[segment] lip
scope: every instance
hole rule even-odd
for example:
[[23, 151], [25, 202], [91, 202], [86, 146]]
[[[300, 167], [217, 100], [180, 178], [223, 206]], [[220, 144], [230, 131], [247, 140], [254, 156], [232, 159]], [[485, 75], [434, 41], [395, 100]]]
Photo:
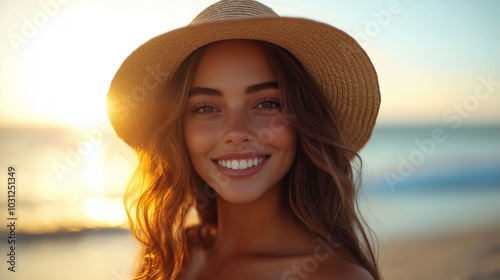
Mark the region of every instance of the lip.
[[[213, 163], [220, 172], [227, 177], [235, 179], [239, 179], [249, 177], [257, 173], [266, 165], [268, 161], [271, 156], [269, 155], [261, 154], [260, 156], [256, 153], [249, 153], [247, 154], [227, 154], [222, 157], [217, 158], [212, 160]], [[253, 158], [256, 157], [266, 157], [259, 165], [255, 166], [246, 169], [240, 170], [242, 169], [235, 170], [223, 167], [218, 164], [216, 160], [229, 159], [244, 159]]]
[[271, 155], [262, 153], [254, 152], [243, 152], [241, 153], [229, 153], [213, 158], [212, 160], [216, 161], [218, 160], [237, 159], [248, 159], [253, 158], [268, 157]]

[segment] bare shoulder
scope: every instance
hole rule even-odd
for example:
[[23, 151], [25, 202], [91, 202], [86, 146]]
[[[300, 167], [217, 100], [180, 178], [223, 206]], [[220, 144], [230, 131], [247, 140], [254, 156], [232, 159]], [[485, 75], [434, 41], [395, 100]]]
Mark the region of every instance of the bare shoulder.
[[362, 267], [358, 265], [348, 261], [340, 257], [335, 257], [323, 262], [318, 264], [317, 270], [311, 274], [310, 280], [332, 280], [330, 279], [339, 280], [373, 280], [373, 278], [367, 270]]

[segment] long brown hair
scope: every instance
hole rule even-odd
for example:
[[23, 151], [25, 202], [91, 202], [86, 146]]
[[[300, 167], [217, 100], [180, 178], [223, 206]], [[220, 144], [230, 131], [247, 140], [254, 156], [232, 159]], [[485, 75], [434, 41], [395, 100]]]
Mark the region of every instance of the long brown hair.
[[[361, 167], [359, 157], [343, 136], [335, 118], [331, 104], [311, 77], [296, 58], [284, 49], [266, 42], [260, 42], [273, 68], [275, 76], [283, 93], [283, 114], [297, 131], [298, 141], [295, 161], [283, 181], [286, 199], [298, 222], [307, 230], [327, 249], [335, 250], [351, 261], [366, 269], [375, 280], [380, 279], [377, 265], [365, 224], [359, 214], [357, 203], [357, 197], [360, 181], [355, 182]], [[201, 224], [216, 225], [217, 210], [213, 190], [199, 178], [190, 163], [186, 146], [183, 137], [182, 116], [194, 73], [206, 47], [202, 47], [191, 54], [181, 65], [170, 82], [161, 104], [163, 113], [159, 117], [158, 128], [144, 148], [137, 150], [139, 165], [127, 189], [125, 202], [132, 234], [142, 243], [138, 272], [135, 279], [177, 279], [189, 266], [189, 251], [185, 225], [188, 211], [195, 208]], [[357, 169], [353, 167], [354, 162], [360, 163]]]

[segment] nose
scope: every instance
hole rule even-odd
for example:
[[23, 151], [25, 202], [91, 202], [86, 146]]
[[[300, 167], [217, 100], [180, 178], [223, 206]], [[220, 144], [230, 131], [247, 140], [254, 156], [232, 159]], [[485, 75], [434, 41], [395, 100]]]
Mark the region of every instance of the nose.
[[227, 144], [235, 145], [237, 146], [242, 144], [249, 143], [255, 138], [252, 135], [247, 118], [240, 112], [235, 112], [230, 114], [229, 114], [227, 118], [225, 123], [226, 127], [226, 131], [224, 137], [224, 142]]

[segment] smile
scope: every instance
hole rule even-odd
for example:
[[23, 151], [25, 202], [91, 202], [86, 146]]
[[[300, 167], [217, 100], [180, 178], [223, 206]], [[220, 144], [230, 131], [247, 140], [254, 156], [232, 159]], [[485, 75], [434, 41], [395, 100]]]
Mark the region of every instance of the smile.
[[237, 159], [217, 160], [217, 164], [225, 168], [226, 168], [234, 170], [242, 170], [250, 168], [256, 166], [260, 165], [262, 162], [266, 160], [266, 157], [258, 157], [260, 158], [247, 159], [243, 159], [239, 160]]

